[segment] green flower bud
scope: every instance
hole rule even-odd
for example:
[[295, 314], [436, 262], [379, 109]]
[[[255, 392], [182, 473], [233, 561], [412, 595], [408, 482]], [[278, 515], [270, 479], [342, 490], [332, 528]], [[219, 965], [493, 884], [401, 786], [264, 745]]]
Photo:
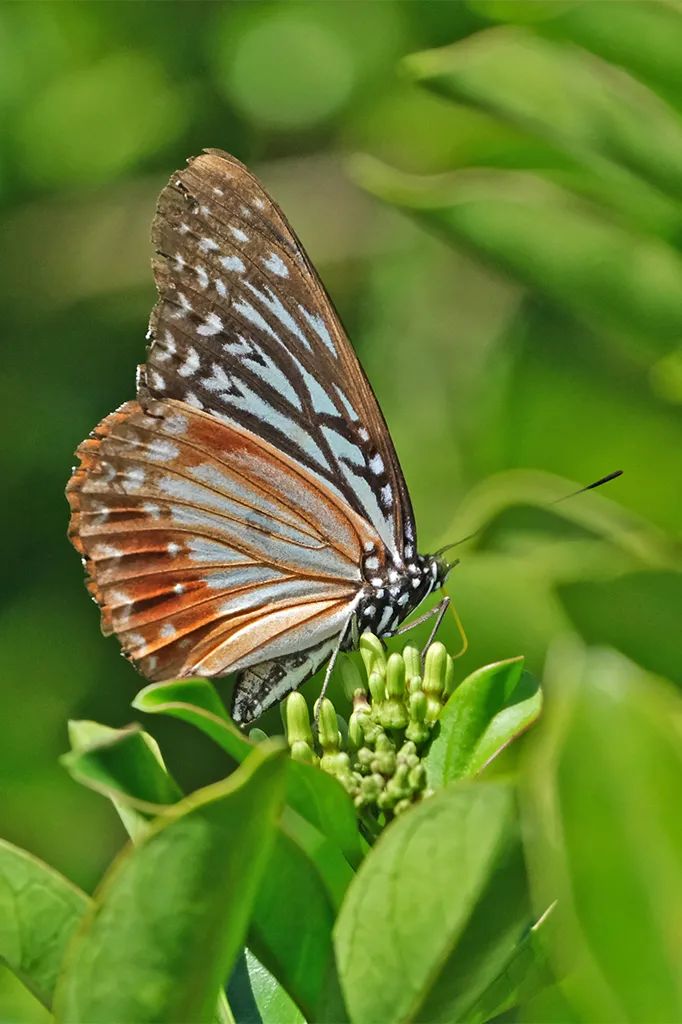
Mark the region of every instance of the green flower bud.
[[305, 740], [297, 740], [290, 744], [290, 752], [292, 760], [308, 764], [318, 764], [318, 759], [310, 745]]
[[439, 642], [435, 642], [429, 647], [426, 656], [423, 685], [423, 689], [427, 696], [427, 707], [426, 722], [434, 722], [439, 714], [442, 707], [442, 700], [445, 689], [445, 681], [447, 666], [447, 652], [443, 644]]
[[420, 762], [412, 767], [409, 772], [408, 779], [408, 785], [413, 792], [418, 792], [424, 789], [426, 784], [426, 769], [423, 763]]
[[371, 633], [366, 632], [361, 635], [359, 642], [360, 653], [368, 676], [375, 671], [384, 676], [386, 664], [384, 647], [379, 639]]
[[368, 712], [371, 710], [369, 702], [367, 698], [367, 692], [365, 688], [357, 688], [352, 695], [353, 706], [353, 710], [360, 711], [364, 710]]
[[335, 752], [333, 753], [324, 753], [320, 759], [320, 767], [329, 774], [337, 776], [342, 781], [350, 775], [350, 759], [347, 753], [343, 752]]
[[414, 757], [419, 760], [415, 743], [409, 740], [403, 744], [398, 753], [398, 757], [401, 763], [409, 763]]
[[370, 765], [372, 772], [380, 774], [384, 776], [392, 776], [396, 767], [396, 758], [394, 745], [388, 737], [383, 734], [378, 737], [375, 747], [375, 755]]
[[369, 774], [371, 770], [371, 765], [374, 758], [374, 751], [367, 747], [360, 747], [357, 752], [356, 759], [359, 766], [363, 774]]
[[348, 735], [349, 727], [348, 723], [343, 716], [337, 714], [337, 723], [339, 734], [339, 746], [343, 749], [347, 747], [348, 743]]
[[[381, 725], [376, 722], [373, 714], [365, 714], [360, 720], [363, 732], [365, 745], [373, 747], [377, 739], [383, 732]], [[380, 704], [375, 707], [379, 708]]]
[[386, 694], [384, 677], [377, 672], [372, 671], [369, 676], [369, 687], [374, 706], [379, 705], [384, 702], [386, 698]]
[[456, 685], [455, 676], [455, 668], [453, 658], [448, 654], [447, 656], [443, 695], [446, 702], [454, 691]]
[[408, 779], [410, 768], [405, 764], [399, 763], [393, 776], [386, 784], [386, 791], [394, 801], [404, 798], [410, 797], [410, 789]]
[[396, 699], [390, 699], [379, 706], [377, 710], [376, 716], [381, 726], [386, 729], [395, 730], [400, 730], [405, 728], [408, 723], [408, 713], [404, 703], [400, 700]]
[[405, 798], [397, 802], [393, 808], [393, 813], [397, 816], [403, 813], [407, 810], [412, 806], [412, 801]]
[[286, 699], [284, 715], [286, 736], [290, 746], [299, 741], [306, 742], [312, 749], [314, 745], [307, 704], [302, 694], [297, 691], [292, 691]]
[[268, 739], [268, 735], [260, 728], [255, 727], [250, 730], [248, 735], [250, 740], [254, 743], [260, 743]]
[[447, 665], [447, 652], [445, 646], [436, 640], [429, 648], [426, 654], [423, 687], [425, 693], [430, 697], [440, 698], [444, 691], [445, 678]]
[[409, 721], [405, 733], [407, 739], [414, 742], [414, 744], [421, 745], [427, 742], [431, 734], [431, 728], [426, 722], [427, 707], [428, 703], [426, 695], [422, 690], [416, 690], [409, 695]]
[[395, 796], [387, 790], [380, 793], [376, 800], [377, 807], [381, 810], [386, 811], [391, 811], [395, 803]]
[[408, 691], [410, 694], [418, 690], [421, 690], [423, 685], [421, 675], [415, 675], [409, 677], [407, 685]]
[[361, 673], [354, 659], [348, 655], [342, 658], [340, 665], [340, 670], [341, 678], [345, 695], [349, 700], [353, 699], [356, 691], [366, 692], [366, 686]]
[[369, 717], [368, 711], [353, 711], [350, 718], [348, 726], [348, 744], [351, 749], [356, 750], [362, 746], [364, 742], [364, 732], [362, 720]]
[[321, 698], [316, 705], [316, 711], [318, 722], [318, 736], [319, 742], [325, 754], [337, 752], [339, 745], [339, 733], [336, 713], [333, 703], [327, 698]]
[[386, 669], [386, 694], [389, 699], [393, 698], [401, 700], [404, 696], [405, 692], [405, 663], [402, 656], [397, 653], [392, 653], [388, 659]]
[[414, 646], [407, 645], [403, 650], [402, 655], [405, 665], [405, 673], [408, 680], [413, 676], [421, 676], [421, 658], [420, 651]]
[[418, 689], [410, 693], [408, 705], [409, 709], [410, 719], [416, 722], [425, 722], [427, 707], [427, 697], [423, 690]]
[[356, 805], [361, 806], [372, 803], [376, 803], [384, 788], [384, 778], [376, 773], [362, 779], [360, 783], [358, 796], [356, 798]]
[[377, 752], [384, 753], [388, 752], [395, 753], [395, 745], [389, 737], [382, 733], [376, 740], [375, 749]]

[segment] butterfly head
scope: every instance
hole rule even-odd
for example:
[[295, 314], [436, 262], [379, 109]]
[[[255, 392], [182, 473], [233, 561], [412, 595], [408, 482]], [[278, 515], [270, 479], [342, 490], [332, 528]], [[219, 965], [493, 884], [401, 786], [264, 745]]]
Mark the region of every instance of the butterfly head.
[[428, 560], [434, 580], [433, 590], [439, 589], [444, 585], [451, 570], [459, 563], [459, 558], [451, 561], [443, 557], [440, 552], [436, 552], [433, 556], [428, 556]]

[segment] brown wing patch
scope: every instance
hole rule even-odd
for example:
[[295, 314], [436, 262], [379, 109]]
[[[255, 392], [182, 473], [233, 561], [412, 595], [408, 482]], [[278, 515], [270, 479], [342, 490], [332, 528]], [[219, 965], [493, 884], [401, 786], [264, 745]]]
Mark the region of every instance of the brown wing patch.
[[81, 462], [66, 488], [72, 512], [68, 536], [85, 561], [90, 592], [101, 608], [103, 632], [117, 634], [124, 651], [144, 675], [155, 680], [195, 674], [219, 675], [316, 643], [339, 631], [361, 584], [362, 553], [370, 544], [380, 549], [379, 538], [367, 523], [303, 468], [251, 433], [179, 402], [151, 401], [145, 410], [132, 401], [107, 417], [77, 451]]

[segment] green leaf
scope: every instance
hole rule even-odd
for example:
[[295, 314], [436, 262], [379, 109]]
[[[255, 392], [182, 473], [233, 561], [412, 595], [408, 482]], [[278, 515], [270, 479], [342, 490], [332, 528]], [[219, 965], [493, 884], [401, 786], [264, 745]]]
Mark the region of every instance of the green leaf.
[[53, 992], [66, 948], [90, 904], [89, 897], [53, 869], [28, 853], [0, 839], [0, 958], [46, 1008], [51, 1008]]
[[[339, 847], [350, 864], [356, 866], [362, 858], [363, 851], [352, 801], [338, 781], [315, 767], [292, 761], [287, 782], [287, 803]], [[142, 690], [135, 699], [134, 707], [145, 712], [169, 714], [199, 728], [231, 756], [240, 761], [255, 748], [230, 720], [214, 687], [207, 680], [191, 680], [178, 682], [155, 684]]]
[[332, 928], [347, 888], [354, 875], [336, 847], [298, 814], [287, 807], [282, 819], [268, 869], [261, 881], [249, 930], [248, 945], [294, 1000], [309, 1021], [341, 1022], [347, 1019], [338, 981], [332, 937]]
[[545, 947], [547, 923], [553, 911], [552, 906], [521, 939], [509, 956], [501, 971], [462, 1016], [470, 1024], [484, 1024], [508, 1010], [531, 1000], [553, 983], [553, 976], [549, 966]]
[[135, 724], [123, 729], [115, 729], [90, 721], [71, 721], [69, 725], [69, 734], [73, 750], [61, 758], [61, 762], [76, 781], [109, 797], [116, 807], [130, 836], [135, 841], [145, 833], [148, 822], [158, 814], [160, 805], [174, 804], [182, 797], [182, 792], [168, 773], [155, 740]]
[[68, 952], [66, 970], [60, 981], [55, 998], [57, 1020], [70, 1022], [163, 1022], [212, 1021], [220, 989], [242, 944], [258, 887], [269, 857], [284, 796], [287, 759], [285, 751], [275, 743], [261, 746], [236, 773], [223, 782], [205, 788], [163, 812], [139, 845], [125, 851], [108, 873], [96, 895], [94, 911], [87, 915]]
[[382, 199], [407, 210], [454, 245], [472, 248], [484, 259], [545, 296], [596, 331], [629, 340], [631, 353], [641, 362], [650, 356], [668, 353], [677, 346], [682, 330], [682, 261], [675, 249], [658, 239], [626, 229], [597, 206], [579, 198], [529, 172], [467, 169], [430, 179], [403, 174], [365, 156], [354, 161], [353, 174], [361, 185]]
[[682, 685], [682, 663], [677, 645], [670, 643], [670, 639], [678, 633], [682, 603], [682, 572], [656, 571], [623, 573], [612, 579], [575, 581], [558, 586], [557, 593], [572, 623], [587, 643], [613, 646], [649, 670]]
[[682, 820], [679, 810], [682, 787], [682, 702], [675, 691], [616, 653], [604, 650], [584, 650], [577, 645], [552, 651], [547, 670], [547, 720], [528, 756], [524, 808], [531, 879], [539, 904], [551, 893], [557, 900], [562, 924], [553, 931], [550, 952], [559, 976], [570, 970], [572, 986], [567, 994], [586, 1020], [668, 1022], [682, 1019], [682, 950], [678, 936], [682, 910]]
[[282, 987], [267, 969], [262, 965], [251, 951], [246, 949], [237, 961], [229, 982], [228, 993], [229, 1003], [237, 1024], [305, 1024], [305, 1019]]
[[[679, 106], [681, 101], [679, 55], [682, 50], [682, 21], [675, 6], [662, 3], [652, 3], [648, 0], [610, 0], [609, 4], [589, 3], [572, 0], [561, 8], [554, 0], [548, 6], [552, 16], [538, 27], [541, 33], [564, 42], [576, 44], [629, 71], [667, 97], [670, 102]], [[507, 0], [497, 4], [501, 21], [517, 21], [515, 9], [518, 5]], [[487, 16], [492, 5], [489, 0], [476, 0], [476, 10]], [[535, 0], [526, 7], [536, 9], [541, 5]]]
[[577, 152], [600, 169], [604, 162], [616, 164], [678, 200], [682, 192], [682, 122], [675, 111], [649, 89], [619, 69], [586, 52], [545, 39], [519, 27], [502, 27], [487, 30], [445, 48], [410, 55], [405, 60], [405, 66], [415, 78], [451, 99], [471, 103], [566, 148], [570, 155]]
[[486, 666], [475, 671], [458, 686], [443, 709], [439, 718], [440, 729], [425, 759], [430, 785], [436, 787], [456, 779], [476, 775], [515, 738], [532, 724], [540, 713], [542, 696], [538, 683], [529, 673], [523, 671], [524, 658], [518, 657]]
[[[336, 914], [353, 874], [339, 847], [290, 807], [281, 819], [266, 871], [261, 881], [249, 929], [250, 943], [261, 960], [311, 1020], [343, 1020], [345, 1015], [336, 976], [331, 933]], [[99, 764], [95, 772], [90, 760], [85, 767], [79, 761], [79, 780], [103, 791], [112, 798], [131, 834], [137, 842], [148, 828], [147, 819], [150, 812], [158, 813], [160, 809], [141, 800], [144, 793], [133, 785], [141, 776], [131, 777], [124, 753], [108, 761], [107, 789], [100, 785]], [[233, 737], [214, 713], [193, 705], [189, 709], [182, 702], [173, 704], [173, 713], [201, 726], [209, 722], [209, 735], [222, 745], [221, 740], [231, 749]], [[292, 921], [305, 921], [309, 942], [292, 941]], [[287, 798], [292, 789], [291, 776], [299, 766], [287, 760]], [[126, 730], [120, 730], [112, 744], [129, 745], [130, 737]], [[200, 687], [207, 704], [212, 686]], [[99, 747], [89, 756], [101, 756]], [[157, 772], [164, 771], [157, 762]], [[247, 744], [249, 750], [259, 749]]]
[[513, 789], [508, 784], [464, 781], [452, 784], [407, 812], [387, 828], [361, 866], [349, 890], [335, 928], [337, 956], [346, 1002], [354, 1024], [383, 1021], [399, 1024], [410, 1021], [462, 1020], [465, 1012], [486, 991], [510, 959], [531, 922]]
[[133, 700], [133, 707], [147, 713], [166, 714], [194, 725], [212, 738], [236, 761], [241, 762], [252, 752], [254, 746], [232, 722], [214, 686], [206, 679], [190, 679], [153, 684], [142, 689]]
[[358, 867], [364, 854], [364, 845], [358, 830], [357, 819], [351, 799], [338, 780], [314, 766], [292, 760], [287, 789], [287, 803], [340, 849], [348, 863], [353, 867]]

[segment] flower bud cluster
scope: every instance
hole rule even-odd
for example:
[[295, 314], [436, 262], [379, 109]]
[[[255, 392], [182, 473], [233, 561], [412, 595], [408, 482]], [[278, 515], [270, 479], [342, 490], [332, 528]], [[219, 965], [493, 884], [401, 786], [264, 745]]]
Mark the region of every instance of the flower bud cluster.
[[352, 797], [361, 817], [369, 815], [379, 822], [388, 820], [428, 794], [426, 772], [422, 759], [429, 747], [440, 711], [454, 688], [454, 663], [442, 643], [434, 642], [427, 650], [423, 668], [419, 650], [408, 645], [401, 653], [387, 654], [380, 640], [367, 632], [359, 639], [364, 675], [352, 658], [344, 658], [340, 669], [345, 692], [352, 703], [352, 711], [347, 724], [327, 697], [316, 704], [317, 743], [314, 738], [306, 701], [300, 693], [292, 692], [285, 703], [283, 716], [292, 759], [315, 765], [337, 778]]

